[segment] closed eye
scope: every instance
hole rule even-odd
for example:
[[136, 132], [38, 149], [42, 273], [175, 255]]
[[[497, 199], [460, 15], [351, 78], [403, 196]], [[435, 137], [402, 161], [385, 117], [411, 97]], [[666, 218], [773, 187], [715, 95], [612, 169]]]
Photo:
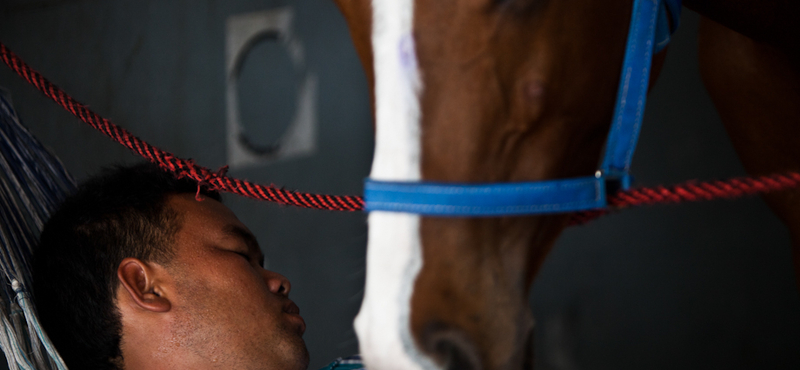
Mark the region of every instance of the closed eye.
[[[249, 263], [251, 263], [253, 261], [251, 257], [248, 253], [242, 252], [233, 252], [236, 254], [241, 256]], [[259, 262], [258, 260], [258, 266], [264, 268], [265, 268], [265, 262], [264, 260], [260, 260]]]
[[[263, 254], [261, 253], [256, 239], [250, 231], [245, 228], [233, 224], [225, 226], [224, 231], [227, 238], [233, 239], [232, 243], [239, 243], [244, 242], [244, 244], [247, 248], [247, 251], [243, 252], [233, 250], [231, 251], [242, 256], [249, 262], [257, 262], [259, 266], [263, 267], [265, 263]], [[234, 245], [239, 246], [242, 244], [231, 244]]]

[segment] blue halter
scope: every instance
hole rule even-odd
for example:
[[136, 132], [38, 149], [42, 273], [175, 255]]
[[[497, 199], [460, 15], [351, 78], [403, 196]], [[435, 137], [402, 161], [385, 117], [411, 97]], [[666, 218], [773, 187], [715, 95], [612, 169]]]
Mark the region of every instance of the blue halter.
[[391, 182], [366, 180], [364, 194], [367, 211], [389, 211], [438, 216], [502, 216], [559, 213], [606, 208], [608, 204], [606, 198], [608, 183], [619, 189], [628, 189], [631, 183], [630, 166], [638, 138], [644, 111], [649, 80], [652, 55], [665, 48], [679, 23], [682, 0], [634, 0], [633, 10], [617, 98], [603, 162], [594, 176], [531, 182], [478, 184], [435, 183], [427, 182]]

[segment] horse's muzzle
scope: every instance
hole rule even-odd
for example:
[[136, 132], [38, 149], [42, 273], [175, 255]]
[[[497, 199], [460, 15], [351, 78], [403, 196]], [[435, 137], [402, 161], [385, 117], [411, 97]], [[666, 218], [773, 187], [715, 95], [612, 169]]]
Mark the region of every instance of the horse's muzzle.
[[426, 352], [437, 362], [443, 365], [443, 370], [479, 370], [483, 369], [477, 348], [465, 333], [457, 329], [447, 327], [440, 324], [429, 324], [425, 331], [423, 341]]

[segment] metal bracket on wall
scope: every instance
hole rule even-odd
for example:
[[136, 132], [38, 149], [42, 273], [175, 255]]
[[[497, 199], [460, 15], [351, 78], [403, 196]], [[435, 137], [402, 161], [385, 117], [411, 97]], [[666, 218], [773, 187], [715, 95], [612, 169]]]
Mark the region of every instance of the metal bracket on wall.
[[[316, 149], [316, 138], [317, 80], [315, 74], [307, 70], [304, 58], [304, 52], [300, 41], [293, 36], [291, 29], [293, 14], [291, 8], [281, 8], [273, 10], [255, 12], [232, 16], [227, 19], [226, 40], [226, 63], [227, 133], [227, 162], [232, 169], [269, 163], [278, 160], [312, 154]], [[297, 92], [296, 111], [292, 121], [275, 145], [264, 147], [257, 147], [250, 142], [245, 134], [241, 120], [238, 89], [241, 67], [250, 50], [265, 36], [270, 36], [285, 46], [295, 68], [302, 76]]]

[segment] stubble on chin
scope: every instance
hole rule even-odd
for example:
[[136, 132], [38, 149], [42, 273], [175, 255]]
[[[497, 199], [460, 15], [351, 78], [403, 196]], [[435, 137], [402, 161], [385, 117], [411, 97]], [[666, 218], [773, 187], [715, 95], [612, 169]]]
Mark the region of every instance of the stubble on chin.
[[277, 332], [273, 333], [271, 342], [278, 344], [273, 346], [270, 357], [276, 362], [282, 363], [276, 367], [269, 367], [259, 368], [264, 370], [268, 369], [305, 370], [308, 368], [309, 360], [309, 353], [301, 334], [295, 328], [290, 326], [284, 321]]
[[181, 347], [185, 350], [189, 350], [214, 368], [248, 370], [307, 370], [309, 362], [309, 353], [300, 332], [287, 322], [275, 318], [280, 324], [270, 334], [266, 328], [262, 333], [227, 332], [219, 325], [226, 320], [221, 317], [212, 317], [214, 310], [210, 310], [206, 307], [193, 307], [182, 314], [181, 319], [175, 322], [171, 343], [173, 347]]

